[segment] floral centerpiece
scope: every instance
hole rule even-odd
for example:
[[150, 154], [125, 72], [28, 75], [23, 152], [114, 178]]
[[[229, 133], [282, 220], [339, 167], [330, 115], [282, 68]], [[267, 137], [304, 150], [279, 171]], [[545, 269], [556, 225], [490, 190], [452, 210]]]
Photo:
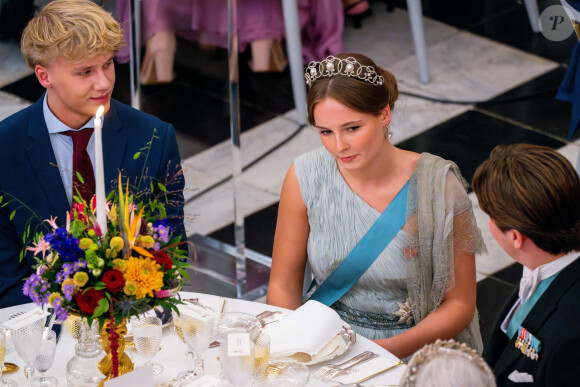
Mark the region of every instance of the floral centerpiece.
[[[179, 299], [170, 297], [172, 292], [187, 274], [186, 252], [180, 248], [182, 235], [176, 235], [167, 218], [164, 205], [158, 198], [145, 202], [134, 202], [127, 183], [124, 190], [121, 176], [119, 176], [119, 189], [110, 193], [108, 198], [110, 205], [107, 216], [107, 233], [103, 235], [95, 217], [94, 197], [90, 207], [77, 195], [70, 212], [66, 214], [66, 225], [58, 228], [55, 217], [45, 221], [53, 228], [51, 233], [37, 233], [28, 249], [34, 252], [37, 263], [34, 267], [35, 271], [25, 282], [24, 291], [36, 304], [42, 305], [48, 302], [53, 306], [57, 317], [63, 321], [72, 312], [87, 318], [90, 325], [93, 319], [98, 319], [101, 326], [105, 320], [110, 319], [117, 321], [143, 313], [158, 305], [176, 310], [176, 304], [181, 303]], [[160, 191], [165, 191], [164, 186], [159, 182]]]
[[34, 272], [24, 283], [24, 292], [38, 305], [51, 304], [58, 319], [64, 321], [70, 313], [86, 318], [89, 326], [97, 319], [102, 330], [106, 320], [113, 329], [109, 329], [114, 377], [118, 374], [117, 341], [115, 326], [130, 317], [138, 315], [158, 306], [177, 310], [176, 304], [181, 304], [180, 298], [172, 297], [181, 286], [183, 278], [188, 278], [187, 252], [179, 247], [185, 243], [171, 226], [167, 218], [163, 198], [166, 188], [158, 182], [160, 196], [141, 203], [130, 193], [128, 180], [124, 188], [120, 174], [118, 188], [108, 195], [107, 230], [104, 236], [95, 216], [95, 196], [89, 206], [78, 194], [74, 198], [75, 202], [66, 217], [65, 226], [59, 227], [55, 218], [45, 220], [53, 232], [36, 234], [27, 249], [33, 251], [37, 264], [33, 266]]

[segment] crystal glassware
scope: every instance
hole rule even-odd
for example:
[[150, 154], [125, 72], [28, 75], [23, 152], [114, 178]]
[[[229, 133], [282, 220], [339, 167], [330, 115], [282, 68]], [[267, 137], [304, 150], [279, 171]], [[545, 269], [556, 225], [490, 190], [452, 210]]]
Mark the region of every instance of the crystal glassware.
[[132, 319], [131, 325], [132, 323], [133, 338], [137, 352], [141, 356], [146, 359], [145, 367], [151, 366], [154, 375], [160, 374], [163, 370], [163, 366], [158, 363], [151, 363], [152, 358], [158, 353], [161, 341], [162, 331], [162, 323], [161, 319], [155, 316], [142, 316]]
[[[14, 346], [15, 349], [20, 358], [26, 362], [24, 369], [25, 375], [27, 379], [31, 379], [34, 373], [33, 363], [40, 349], [42, 341], [44, 325], [44, 319], [38, 319], [32, 323], [17, 329], [11, 330], [11, 335]], [[19, 314], [10, 317], [10, 319], [17, 317]]]
[[303, 364], [294, 361], [271, 359], [268, 362], [262, 365], [256, 370], [254, 378], [254, 385], [260, 387], [268, 387], [272, 386], [285, 387], [302, 387], [308, 382], [310, 373], [308, 367]]
[[34, 361], [34, 368], [39, 371], [40, 375], [34, 378], [31, 383], [31, 386], [36, 387], [54, 387], [58, 385], [58, 380], [54, 377], [45, 375], [45, 372], [49, 370], [53, 363], [55, 355], [56, 345], [56, 334], [51, 328], [44, 328], [39, 352], [37, 354]]
[[227, 312], [222, 315], [220, 323], [216, 328], [215, 337], [220, 343], [226, 340], [227, 335], [231, 333], [249, 333], [251, 341], [255, 341], [260, 333], [261, 325], [256, 316], [247, 313], [231, 312]]
[[12, 380], [2, 378], [2, 376], [7, 345], [7, 337], [4, 331], [0, 330], [0, 387], [15, 387], [18, 385]]
[[254, 342], [255, 346], [255, 350], [253, 370], [254, 372], [263, 364], [267, 363], [270, 358], [270, 337], [266, 334], [260, 333]]
[[181, 372], [178, 376], [179, 381], [183, 384], [188, 383], [200, 376], [204, 374], [204, 362], [201, 356], [208, 348], [214, 337], [214, 322], [215, 318], [212, 312], [203, 312], [203, 309], [199, 309], [194, 312], [190, 311], [186, 313], [182, 311], [179, 317], [181, 331], [186, 343], [191, 351], [194, 355], [194, 368]]
[[78, 339], [78, 342], [75, 347], [75, 355], [68, 361], [66, 369], [67, 383], [69, 387], [97, 387], [99, 383], [105, 376], [100, 372], [98, 365], [103, 356], [103, 352], [99, 343], [98, 322], [94, 321], [90, 329], [85, 319], [73, 319], [74, 323], [71, 327], [74, 328], [74, 332]]
[[249, 333], [231, 333], [227, 335], [225, 340], [220, 341], [219, 354], [220, 363], [223, 375], [227, 382], [234, 386], [246, 386], [250, 384], [254, 368], [255, 350], [255, 343], [251, 341]]

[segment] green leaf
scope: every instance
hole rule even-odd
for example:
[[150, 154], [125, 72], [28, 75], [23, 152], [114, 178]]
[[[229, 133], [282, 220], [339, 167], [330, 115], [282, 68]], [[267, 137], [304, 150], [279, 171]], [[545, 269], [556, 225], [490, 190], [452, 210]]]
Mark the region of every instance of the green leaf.
[[142, 152], [136, 152], [133, 157], [134, 160], [138, 159], [140, 157], [141, 153]]
[[12, 221], [15, 215], [16, 211], [17, 210], [13, 210], [10, 215], [9, 220]]
[[76, 174], [77, 178], [81, 184], [84, 184], [84, 180], [80, 173], [77, 170]]
[[97, 318], [105, 313], [109, 310], [109, 301], [105, 298], [101, 298], [98, 303], [98, 305], [94, 312], [92, 316], [93, 318]]
[[0, 203], [2, 203], [4, 198], [3, 196], [0, 196]]
[[23, 260], [25, 252], [25, 250], [21, 250], [19, 254], [19, 262], [21, 262]]
[[159, 189], [163, 192], [166, 192], [167, 191], [165, 186], [162, 183], [158, 182], [158, 184], [157, 184]]

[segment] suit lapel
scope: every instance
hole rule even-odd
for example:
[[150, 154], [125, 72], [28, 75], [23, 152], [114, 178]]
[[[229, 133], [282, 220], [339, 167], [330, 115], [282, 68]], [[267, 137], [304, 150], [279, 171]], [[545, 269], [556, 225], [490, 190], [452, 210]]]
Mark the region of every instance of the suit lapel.
[[[524, 320], [522, 324], [530, 333], [537, 335], [545, 322], [557, 306], [559, 300], [569, 288], [575, 282], [580, 278], [580, 259], [578, 259], [561, 271], [539, 299]], [[521, 351], [515, 348], [516, 335], [515, 334], [503, 351], [494, 368], [494, 372], [498, 377], [515, 362], [522, 355]]]
[[121, 170], [125, 152], [126, 134], [123, 128], [122, 123], [117, 106], [117, 102], [111, 99], [111, 107], [105, 116], [103, 127], [103, 153], [105, 176], [105, 189], [107, 193], [115, 188], [114, 182], [118, 179], [119, 170]]
[[39, 184], [45, 193], [47, 199], [53, 208], [53, 215], [58, 216], [63, 216], [70, 208], [54, 154], [43, 113], [43, 97], [32, 106], [30, 112], [30, 118], [27, 130], [27, 136], [24, 138], [26, 153]]

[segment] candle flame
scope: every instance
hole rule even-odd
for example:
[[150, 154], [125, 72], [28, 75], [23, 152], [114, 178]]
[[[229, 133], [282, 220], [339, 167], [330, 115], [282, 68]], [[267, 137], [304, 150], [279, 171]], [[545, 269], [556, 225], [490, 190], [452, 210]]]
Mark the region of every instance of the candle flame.
[[101, 118], [102, 114], [103, 116], [104, 110], [104, 106], [101, 105], [98, 109], [96, 114], [96, 118]]

